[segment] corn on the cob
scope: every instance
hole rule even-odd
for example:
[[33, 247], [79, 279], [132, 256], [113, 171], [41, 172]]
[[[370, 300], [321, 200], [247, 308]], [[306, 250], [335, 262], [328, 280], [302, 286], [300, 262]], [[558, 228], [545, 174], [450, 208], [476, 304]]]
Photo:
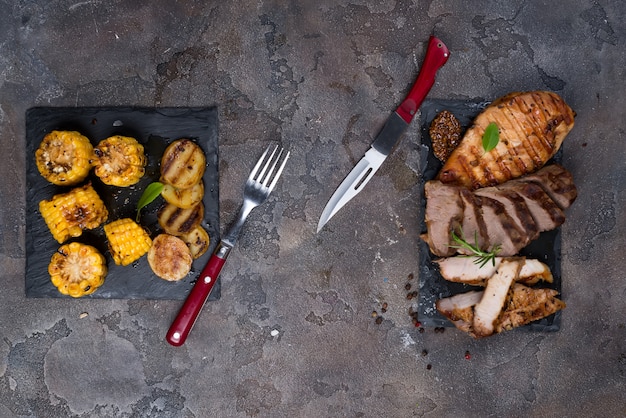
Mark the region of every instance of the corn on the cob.
[[110, 251], [114, 261], [118, 265], [126, 266], [137, 260], [149, 251], [152, 241], [148, 234], [143, 228], [130, 218], [123, 218], [104, 225], [104, 230], [107, 238]]
[[88, 138], [75, 131], [53, 131], [45, 135], [35, 154], [36, 166], [43, 177], [52, 183], [58, 185], [74, 185], [79, 183], [87, 177], [92, 166], [91, 161], [93, 147]]
[[116, 135], [100, 141], [93, 151], [93, 163], [95, 167], [95, 174], [106, 184], [121, 187], [126, 187], [135, 184], [141, 179], [145, 172], [145, 166], [147, 162], [143, 145], [139, 144], [135, 138]]
[[80, 236], [85, 229], [95, 229], [108, 219], [108, 211], [104, 204], [90, 183], [83, 186], [75, 188], [66, 193], [56, 195], [50, 200], [42, 200], [39, 204], [39, 208], [42, 216], [53, 236], [60, 243], [65, 242], [68, 238]]
[[76, 242], [62, 245], [52, 257], [48, 269], [52, 283], [62, 294], [71, 296], [75, 298], [91, 294], [103, 284], [107, 271], [106, 261], [103, 255], [95, 248], [89, 245]]

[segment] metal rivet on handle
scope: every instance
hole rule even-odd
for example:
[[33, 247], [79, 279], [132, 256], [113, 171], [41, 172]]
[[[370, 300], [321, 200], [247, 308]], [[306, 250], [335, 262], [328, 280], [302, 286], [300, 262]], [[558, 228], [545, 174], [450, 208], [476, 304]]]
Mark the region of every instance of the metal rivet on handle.
[[211, 283], [212, 279], [210, 276], [205, 276], [204, 279], [204, 283], [207, 284]]

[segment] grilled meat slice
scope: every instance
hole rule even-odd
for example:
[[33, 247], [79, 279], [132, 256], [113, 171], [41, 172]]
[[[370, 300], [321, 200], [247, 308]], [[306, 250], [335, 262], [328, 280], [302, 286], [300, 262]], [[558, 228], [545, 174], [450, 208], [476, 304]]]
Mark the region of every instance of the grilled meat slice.
[[[476, 117], [471, 127], [467, 130], [460, 143], [454, 150], [438, 174], [438, 179], [445, 183], [465, 186], [472, 189], [500, 184], [512, 179], [534, 172], [543, 166], [559, 149], [565, 137], [574, 126], [574, 112], [557, 94], [545, 91], [533, 91], [522, 93], [512, 93], [495, 101]], [[492, 122], [497, 124], [499, 131], [499, 141], [496, 147], [486, 153], [482, 145], [482, 138], [486, 128]]]
[[[481, 249], [486, 249], [489, 242], [486, 225], [485, 225], [480, 208], [480, 203], [475, 195], [470, 191], [464, 188], [460, 188], [459, 192], [463, 205], [462, 231], [455, 231], [457, 235], [461, 237], [471, 244], [476, 246]], [[456, 251], [467, 256], [472, 254], [468, 249], [460, 248]]]
[[451, 186], [445, 185], [438, 181], [428, 181], [425, 185], [425, 193], [427, 201], [425, 213], [425, 221], [428, 229], [427, 233], [420, 236], [429, 246], [432, 253], [438, 256], [448, 256], [453, 254], [457, 251], [449, 246], [452, 244], [451, 237], [451, 231], [457, 229], [462, 219], [463, 213], [463, 207], [459, 193], [459, 188]]
[[529, 323], [546, 317], [566, 307], [565, 303], [556, 297], [558, 292], [552, 289], [534, 289], [515, 282], [511, 287], [505, 309], [496, 325], [496, 332], [500, 332], [524, 325]]
[[515, 221], [508, 213], [505, 209], [504, 205], [498, 201], [490, 198], [474, 194], [475, 200], [480, 206], [481, 216], [486, 229], [487, 244], [484, 250], [489, 251], [499, 244], [501, 248], [498, 254], [502, 256], [512, 256], [516, 254], [529, 243], [529, 238], [523, 229], [519, 227]]
[[515, 192], [524, 199], [533, 218], [540, 232], [552, 230], [564, 223], [565, 219], [565, 215], [561, 209], [546, 193], [541, 186], [534, 183], [515, 180], [496, 187], [500, 190], [510, 190]]
[[498, 189], [494, 187], [487, 187], [479, 189], [474, 192], [476, 195], [490, 198], [496, 200], [504, 205], [505, 210], [511, 217], [517, 226], [519, 228], [525, 232], [529, 242], [535, 239], [539, 236], [539, 230], [527, 206], [525, 199], [515, 192], [507, 189]]
[[520, 181], [533, 182], [539, 185], [561, 209], [565, 210], [570, 207], [577, 197], [577, 190], [573, 180], [571, 173], [562, 166], [558, 164], [551, 164], [544, 167], [535, 173], [523, 177], [519, 179]]
[[[474, 262], [475, 258], [462, 256], [455, 256], [435, 260], [440, 273], [443, 278], [448, 281], [479, 286], [486, 286], [488, 279], [494, 275], [504, 257], [494, 257], [494, 263], [487, 263], [482, 267]], [[547, 265], [535, 259], [521, 258], [522, 264], [519, 274], [516, 278], [516, 282], [528, 285], [533, 285], [541, 281], [552, 283], [553, 277]]]
[[435, 305], [438, 311], [452, 322], [459, 329], [466, 332], [471, 332], [474, 316], [474, 306], [479, 303], [483, 296], [484, 292], [482, 291], [470, 291], [468, 292], [437, 300]]
[[474, 308], [473, 332], [476, 337], [484, 337], [493, 334], [495, 330], [495, 324], [504, 308], [509, 290], [519, 273], [522, 263], [516, 259], [503, 259], [497, 269], [495, 275], [488, 280], [483, 296], [480, 301]]
[[[513, 283], [506, 296], [503, 310], [495, 321], [493, 333], [498, 333], [528, 324], [547, 317], [566, 307], [565, 303], [556, 297], [558, 292], [552, 289], [539, 289], [531, 288], [519, 283]], [[460, 330], [466, 332], [476, 338], [484, 336], [476, 333], [473, 325], [476, 315], [475, 308], [485, 296], [486, 291], [472, 291], [437, 300], [436, 305], [437, 310], [454, 324]]]

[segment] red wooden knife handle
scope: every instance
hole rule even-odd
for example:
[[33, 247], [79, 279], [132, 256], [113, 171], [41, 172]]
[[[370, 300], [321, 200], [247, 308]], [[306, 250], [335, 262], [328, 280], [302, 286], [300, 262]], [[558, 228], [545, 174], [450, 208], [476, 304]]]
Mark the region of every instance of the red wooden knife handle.
[[396, 111], [402, 118], [405, 122], [410, 123], [428, 93], [434, 84], [436, 72], [446, 63], [449, 57], [449, 50], [443, 42], [431, 35], [425, 57], [417, 78], [405, 100], [403, 101]]
[[230, 250], [230, 247], [222, 246], [221, 243], [211, 256], [207, 264], [202, 271], [191, 291], [169, 329], [166, 335], [166, 339], [172, 346], [181, 346], [186, 340], [218, 278]]

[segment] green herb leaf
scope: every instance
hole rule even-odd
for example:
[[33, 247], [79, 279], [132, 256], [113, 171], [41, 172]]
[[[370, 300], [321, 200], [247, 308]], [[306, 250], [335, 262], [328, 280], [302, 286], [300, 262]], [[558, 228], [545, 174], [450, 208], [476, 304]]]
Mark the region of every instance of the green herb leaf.
[[461, 249], [466, 249], [472, 254], [468, 255], [464, 257], [475, 257], [474, 263], [479, 265], [481, 268], [491, 261], [493, 266], [495, 266], [495, 258], [501, 249], [501, 245], [494, 245], [490, 251], [484, 251], [479, 248], [477, 241], [477, 232], [475, 232], [474, 239], [474, 245], [473, 245], [466, 241], [462, 229], [460, 229], [461, 237], [457, 236], [453, 229], [451, 232], [453, 240], [459, 245], [449, 245], [450, 248]]
[[141, 209], [146, 206], [157, 198], [161, 193], [163, 189], [164, 185], [159, 182], [153, 182], [148, 185], [144, 191], [137, 204], [137, 213], [136, 220], [139, 224], [140, 213]]
[[483, 147], [486, 153], [490, 151], [496, 147], [499, 141], [499, 129], [497, 123], [491, 122], [487, 127], [483, 135], [482, 142]]

